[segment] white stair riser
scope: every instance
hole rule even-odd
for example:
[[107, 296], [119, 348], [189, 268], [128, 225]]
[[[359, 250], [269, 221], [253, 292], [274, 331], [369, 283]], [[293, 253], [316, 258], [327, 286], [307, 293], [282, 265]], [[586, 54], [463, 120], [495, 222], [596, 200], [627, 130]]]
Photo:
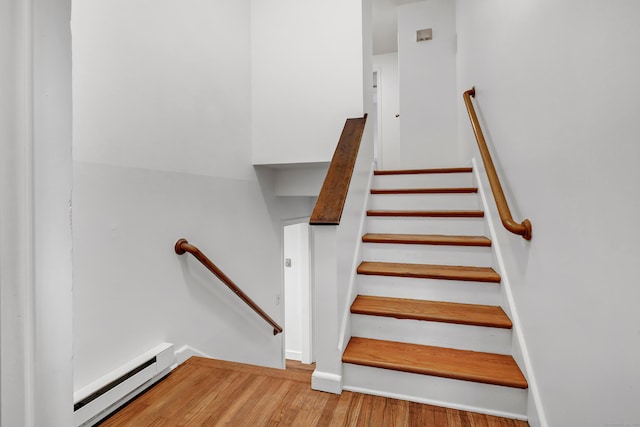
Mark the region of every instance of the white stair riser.
[[478, 210], [480, 206], [479, 200], [476, 194], [466, 194], [372, 194], [370, 198], [369, 209], [415, 210]]
[[397, 298], [405, 298], [449, 302], [491, 305], [501, 305], [502, 299], [500, 283], [487, 283], [464, 281], [414, 278], [367, 275], [358, 274], [356, 278], [357, 293], [361, 295], [382, 296]]
[[485, 229], [484, 218], [442, 218], [388, 217], [378, 217], [368, 216], [366, 222], [366, 231], [370, 233], [418, 234], [433, 234], [456, 235], [482, 236], [485, 235]]
[[490, 247], [456, 246], [440, 245], [397, 244], [383, 243], [363, 243], [362, 248], [362, 254], [363, 260], [370, 261], [379, 261], [409, 263], [436, 264], [445, 265], [468, 266], [489, 267], [493, 266], [493, 256]]
[[484, 352], [503, 354], [511, 354], [511, 330], [507, 329], [454, 324], [448, 323], [407, 319], [399, 319], [388, 317], [367, 315], [351, 314], [351, 335], [358, 337], [417, 344]]
[[430, 376], [356, 365], [345, 363], [343, 367], [343, 389], [348, 390], [412, 401], [511, 418], [526, 419], [527, 407], [527, 390]]
[[388, 189], [407, 188], [449, 188], [474, 187], [473, 173], [451, 173], [449, 174], [412, 174], [390, 175], [375, 175], [373, 181], [372, 188]]

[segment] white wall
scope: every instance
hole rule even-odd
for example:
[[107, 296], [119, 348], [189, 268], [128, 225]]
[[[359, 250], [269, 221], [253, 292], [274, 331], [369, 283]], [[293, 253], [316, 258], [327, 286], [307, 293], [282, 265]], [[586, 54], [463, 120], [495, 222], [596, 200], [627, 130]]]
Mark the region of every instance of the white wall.
[[281, 196], [296, 196], [317, 197], [319, 193], [325, 178], [328, 166], [328, 161], [322, 163], [318, 163], [301, 165], [297, 164], [293, 165], [282, 165], [282, 167], [277, 167], [265, 166], [265, 168], [274, 169], [275, 189], [276, 195]]
[[[542, 1], [460, 0], [456, 1], [459, 50], [458, 95], [475, 84], [477, 91], [476, 104], [514, 215], [519, 221], [528, 216], [534, 225], [531, 243], [500, 229], [498, 234], [530, 357], [533, 375], [543, 410], [529, 422], [533, 425], [555, 426], [632, 425], [640, 422], [637, 403], [640, 399], [640, 334], [640, 311], [636, 308], [640, 297], [636, 269], [640, 230], [633, 226], [640, 215], [640, 197], [636, 186], [640, 181], [638, 127], [640, 89], [636, 83], [640, 70], [640, 29], [636, 19], [640, 14], [640, 4], [635, 1]], [[460, 133], [465, 144], [474, 142], [465, 113], [460, 103]]]
[[[427, 0], [427, 1], [398, 6], [398, 50], [399, 72], [400, 128], [402, 151], [402, 163], [404, 168], [421, 167], [457, 166], [467, 162], [468, 158], [461, 158], [457, 142], [456, 113], [456, 35], [454, 2], [449, 0]], [[429, 41], [416, 42], [416, 30], [433, 28], [433, 39]]]
[[402, 167], [400, 147], [400, 118], [396, 116], [399, 112], [398, 54], [396, 52], [380, 55], [373, 56], [373, 67], [378, 73], [378, 101], [381, 113], [379, 118], [380, 122], [379, 126], [381, 143], [381, 156], [378, 162], [378, 167], [386, 169], [398, 169]]
[[283, 352], [282, 334], [274, 337], [269, 326], [191, 256], [174, 254], [173, 245], [180, 236], [195, 244], [272, 317], [282, 325], [281, 219], [308, 216], [311, 210], [307, 198], [275, 198], [273, 171], [251, 167], [251, 53], [249, 0], [218, 0], [156, 1], [92, 0], [73, 3], [75, 178], [74, 207], [74, 387], [78, 389], [161, 342], [173, 342], [178, 349], [186, 345], [212, 357], [269, 366], [282, 366]]
[[363, 75], [362, 0], [251, 0], [252, 76], [253, 164], [318, 162], [330, 160], [336, 145], [346, 118], [363, 116]]
[[1, 394], [0, 423], [4, 425], [72, 425], [72, 313], [70, 201], [72, 178], [71, 151], [71, 46], [69, 26], [70, 2], [66, 0], [46, 1], [35, 0], [27, 2], [10, 1], [0, 4], [0, 59], [3, 71], [0, 82], [0, 153], [2, 176], [0, 188], [0, 245], [1, 379], [0, 390]]

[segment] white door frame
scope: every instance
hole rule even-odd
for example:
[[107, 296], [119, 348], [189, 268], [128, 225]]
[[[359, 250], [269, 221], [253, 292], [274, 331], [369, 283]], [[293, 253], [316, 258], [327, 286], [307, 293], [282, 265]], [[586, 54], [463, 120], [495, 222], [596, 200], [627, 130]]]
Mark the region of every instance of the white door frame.
[[373, 68], [373, 73], [377, 74], [376, 85], [376, 130], [377, 134], [376, 149], [376, 159], [375, 159], [377, 168], [383, 169], [383, 150], [384, 142], [383, 144], [382, 123], [382, 92], [381, 87], [382, 75], [382, 71], [381, 67], [377, 66]]
[[[307, 232], [303, 238], [303, 244], [307, 247], [306, 268], [307, 286], [303, 286], [301, 298], [307, 309], [308, 316], [302, 316], [301, 324], [302, 336], [301, 354], [302, 363], [309, 364], [315, 362], [315, 357], [313, 351], [313, 293], [311, 287], [310, 256], [310, 243], [309, 239], [310, 231], [309, 223], [310, 217], [303, 217], [284, 220], [281, 221], [281, 282], [282, 318], [284, 324], [286, 298], [284, 294], [285, 284], [284, 279], [285, 271], [284, 234], [284, 227], [297, 224], [307, 224]], [[285, 342], [283, 338], [282, 343], [283, 367], [286, 355]], [[288, 333], [285, 327], [284, 334]]]
[[0, 108], [4, 111], [1, 119], [0, 150], [3, 178], [0, 190], [0, 290], [2, 294], [0, 332], [1, 349], [0, 364], [0, 424], [30, 427], [44, 425], [73, 426], [72, 281], [72, 248], [70, 211], [72, 180], [71, 29], [71, 0], [10, 0], [0, 5], [0, 60], [7, 66], [0, 82]]

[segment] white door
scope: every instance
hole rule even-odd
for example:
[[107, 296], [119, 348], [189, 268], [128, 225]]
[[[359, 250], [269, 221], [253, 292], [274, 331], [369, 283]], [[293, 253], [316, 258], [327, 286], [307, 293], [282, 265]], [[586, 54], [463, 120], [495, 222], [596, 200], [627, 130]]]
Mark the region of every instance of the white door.
[[285, 314], [284, 318], [285, 354], [286, 359], [297, 360], [306, 363], [312, 363], [311, 344], [312, 337], [311, 330], [311, 317], [309, 263], [309, 228], [308, 221], [284, 226], [284, 296]]

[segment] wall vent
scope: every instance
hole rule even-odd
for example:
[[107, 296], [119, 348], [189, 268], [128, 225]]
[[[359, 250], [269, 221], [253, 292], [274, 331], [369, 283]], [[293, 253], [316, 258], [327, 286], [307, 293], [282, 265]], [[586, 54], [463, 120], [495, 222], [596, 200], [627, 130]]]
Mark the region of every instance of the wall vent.
[[416, 32], [417, 38], [417, 42], [432, 40], [432, 30], [430, 27], [429, 29], [425, 29], [419, 30]]

